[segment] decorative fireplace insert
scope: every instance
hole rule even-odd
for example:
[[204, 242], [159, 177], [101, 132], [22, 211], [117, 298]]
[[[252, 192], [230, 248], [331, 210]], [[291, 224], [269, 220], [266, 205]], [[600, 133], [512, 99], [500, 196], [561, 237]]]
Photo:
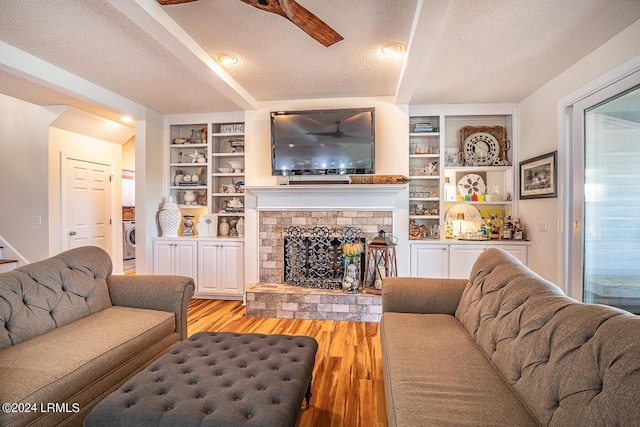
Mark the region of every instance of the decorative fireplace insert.
[[[327, 289], [341, 289], [344, 269], [342, 259], [344, 244], [360, 242], [364, 245], [366, 240], [361, 236], [360, 229], [353, 227], [310, 227], [290, 226], [285, 229], [284, 242], [284, 282], [290, 285], [305, 287]], [[364, 255], [360, 261], [360, 276], [364, 274]], [[361, 282], [364, 277], [360, 277]]]

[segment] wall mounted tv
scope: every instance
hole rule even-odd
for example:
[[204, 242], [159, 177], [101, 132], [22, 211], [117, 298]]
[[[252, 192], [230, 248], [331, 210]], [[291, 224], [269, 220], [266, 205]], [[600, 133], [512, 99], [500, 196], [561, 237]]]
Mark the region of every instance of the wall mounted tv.
[[284, 175], [371, 174], [375, 173], [375, 108], [352, 108], [346, 109], [271, 112], [272, 175]]

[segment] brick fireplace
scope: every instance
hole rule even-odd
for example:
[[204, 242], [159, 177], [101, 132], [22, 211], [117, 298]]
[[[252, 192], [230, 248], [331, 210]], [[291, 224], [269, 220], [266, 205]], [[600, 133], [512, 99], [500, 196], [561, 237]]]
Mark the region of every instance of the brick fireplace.
[[256, 196], [256, 205], [258, 229], [258, 269], [259, 283], [246, 291], [247, 316], [260, 317], [370, 321], [379, 321], [381, 310], [381, 296], [363, 293], [355, 295], [345, 294], [342, 290], [318, 289], [293, 286], [284, 283], [284, 241], [285, 229], [290, 226], [338, 228], [348, 226], [359, 228], [366, 242], [370, 241], [382, 230], [392, 233], [394, 226], [394, 213], [396, 206], [396, 196], [403, 186], [371, 185], [316, 185], [289, 187], [248, 187], [247, 191]]
[[352, 226], [361, 230], [363, 238], [368, 242], [377, 235], [379, 230], [391, 231], [393, 224], [392, 212], [386, 211], [375, 212], [367, 211], [266, 211], [259, 214], [259, 279], [261, 283], [284, 283], [284, 234], [286, 227], [293, 225], [304, 227], [336, 227]]

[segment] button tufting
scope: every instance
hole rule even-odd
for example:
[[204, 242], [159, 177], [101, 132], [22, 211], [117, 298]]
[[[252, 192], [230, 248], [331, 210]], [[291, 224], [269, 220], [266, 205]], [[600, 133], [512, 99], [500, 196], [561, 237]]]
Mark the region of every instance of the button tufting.
[[251, 419], [253, 416], [253, 414], [247, 414], [246, 417], [247, 419]]

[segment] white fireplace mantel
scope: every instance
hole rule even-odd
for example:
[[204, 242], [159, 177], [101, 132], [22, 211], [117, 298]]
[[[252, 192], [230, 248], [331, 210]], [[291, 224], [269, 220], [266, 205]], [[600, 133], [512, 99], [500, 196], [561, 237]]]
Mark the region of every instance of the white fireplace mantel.
[[408, 184], [388, 185], [346, 184], [322, 185], [290, 185], [268, 186], [249, 186], [245, 189], [251, 197], [246, 199], [246, 207], [250, 209], [267, 210], [364, 210], [393, 211], [397, 206], [397, 197], [400, 192], [408, 188]]

